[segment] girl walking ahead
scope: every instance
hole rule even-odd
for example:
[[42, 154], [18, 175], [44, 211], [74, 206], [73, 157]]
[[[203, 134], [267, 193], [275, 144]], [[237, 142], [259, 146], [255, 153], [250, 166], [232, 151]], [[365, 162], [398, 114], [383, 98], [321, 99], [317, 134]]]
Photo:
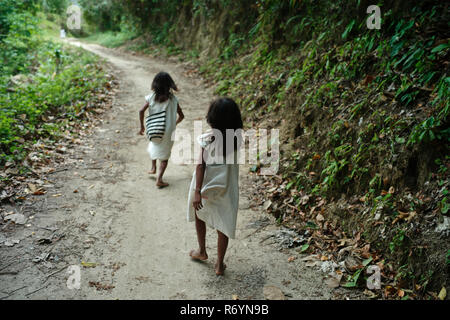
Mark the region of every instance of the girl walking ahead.
[[[167, 187], [169, 184], [163, 181], [163, 176], [166, 169], [174, 142], [172, 136], [176, 128], [176, 125], [184, 119], [184, 115], [178, 102], [177, 97], [173, 94], [172, 90], [178, 90], [173, 80], [169, 74], [165, 72], [159, 72], [154, 79], [151, 87], [153, 93], [145, 97], [146, 103], [143, 108], [139, 111], [140, 127], [139, 135], [144, 135], [145, 130], [150, 141], [147, 151], [149, 152], [152, 163], [150, 174], [155, 174], [157, 171], [157, 160], [160, 160], [160, 164], [159, 173], [157, 178], [156, 185], [159, 188]], [[146, 126], [144, 126], [144, 113], [149, 108], [149, 115], [146, 120]], [[178, 112], [178, 119], [175, 118]]]

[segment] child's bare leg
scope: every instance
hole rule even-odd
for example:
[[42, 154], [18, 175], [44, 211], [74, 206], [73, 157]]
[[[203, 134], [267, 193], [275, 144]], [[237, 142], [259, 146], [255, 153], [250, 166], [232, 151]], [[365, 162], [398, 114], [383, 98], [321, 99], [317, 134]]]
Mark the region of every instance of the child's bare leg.
[[225, 270], [226, 266], [223, 262], [224, 258], [227, 248], [228, 244], [228, 240], [229, 240], [227, 236], [221, 232], [217, 230], [218, 236], [218, 259], [215, 268], [216, 275], [223, 275]]
[[160, 164], [159, 172], [156, 184], [159, 188], [165, 187], [169, 185], [170, 184], [166, 183], [162, 180], [163, 176], [164, 173], [166, 169], [168, 164], [168, 160], [162, 160]]
[[193, 259], [200, 260], [204, 260], [208, 259], [208, 256], [206, 250], [206, 226], [205, 222], [199, 219], [195, 213], [195, 221], [197, 236], [199, 246], [199, 250], [191, 250], [189, 254]]
[[156, 162], [157, 162], [156, 160], [152, 160], [152, 166], [150, 172], [149, 170], [149, 174], [155, 174], [157, 169], [156, 166]]

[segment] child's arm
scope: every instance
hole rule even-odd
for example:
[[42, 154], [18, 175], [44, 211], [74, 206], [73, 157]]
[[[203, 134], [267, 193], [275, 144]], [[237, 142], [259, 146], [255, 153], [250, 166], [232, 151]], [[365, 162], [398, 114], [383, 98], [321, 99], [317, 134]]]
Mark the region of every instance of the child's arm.
[[201, 162], [196, 167], [196, 184], [194, 196], [193, 206], [195, 209], [197, 211], [203, 208], [202, 202], [201, 199], [201, 189], [203, 182], [206, 165], [203, 156], [204, 149], [202, 148], [200, 156]]
[[149, 106], [149, 102], [146, 102], [146, 103], [143, 107], [139, 112], [140, 127], [140, 131], [138, 133], [139, 135], [143, 135], [145, 131], [144, 120], [144, 116], [145, 112], [148, 108]]
[[178, 118], [176, 122], [176, 124], [178, 124], [184, 119], [184, 115], [181, 108], [179, 104], [178, 104], [177, 108]]

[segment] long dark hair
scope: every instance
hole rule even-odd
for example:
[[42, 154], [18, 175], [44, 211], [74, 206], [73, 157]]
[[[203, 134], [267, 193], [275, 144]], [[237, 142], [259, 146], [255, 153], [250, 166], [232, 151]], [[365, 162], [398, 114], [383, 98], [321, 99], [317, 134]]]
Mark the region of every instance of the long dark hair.
[[[224, 97], [215, 100], [211, 103], [207, 113], [206, 119], [209, 125], [214, 129], [218, 130], [222, 133], [223, 141], [223, 154], [224, 156], [228, 154], [226, 149], [227, 141], [227, 135], [226, 133], [227, 129], [232, 129], [234, 130], [243, 129], [243, 123], [240, 110], [237, 104], [230, 98]], [[234, 149], [235, 151], [238, 147], [239, 142], [238, 137], [234, 137]]]
[[164, 72], [159, 72], [155, 77], [153, 80], [151, 88], [155, 93], [155, 101], [159, 102], [163, 102], [169, 99], [171, 94], [171, 89], [177, 91], [178, 89], [174, 82], [172, 78], [168, 73]]

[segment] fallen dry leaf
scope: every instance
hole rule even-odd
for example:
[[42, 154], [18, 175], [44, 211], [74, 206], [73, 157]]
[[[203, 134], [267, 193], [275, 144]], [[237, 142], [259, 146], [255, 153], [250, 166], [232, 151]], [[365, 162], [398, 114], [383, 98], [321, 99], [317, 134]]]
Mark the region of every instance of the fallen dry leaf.
[[39, 189], [33, 184], [29, 183], [27, 184], [29, 189], [30, 189], [31, 193], [33, 193], [37, 191]]
[[324, 221], [324, 217], [319, 213], [318, 215], [317, 213], [316, 219], [319, 223], [320, 222]]
[[438, 297], [440, 300], [444, 300], [445, 299], [447, 294], [446, 292], [446, 288], [445, 287], [441, 287], [443, 288], [441, 289], [439, 294]]
[[47, 192], [42, 189], [40, 189], [32, 193], [34, 195], [45, 195], [46, 193]]
[[416, 212], [415, 211], [409, 212], [408, 218], [407, 216], [405, 219], [408, 223], [409, 222], [416, 216]]
[[86, 262], [82, 261], [81, 264], [82, 266], [87, 268], [89, 267], [91, 268], [96, 267], [97, 264], [96, 263]]
[[386, 297], [387, 297], [395, 293], [396, 291], [396, 290], [393, 286], [387, 285], [385, 288], [384, 293]]
[[99, 282], [90, 281], [89, 284], [90, 287], [96, 287], [97, 290], [110, 290], [114, 288], [116, 286], [105, 284], [103, 284]]
[[308, 267], [313, 267], [320, 264], [320, 262], [318, 261], [307, 261], [309, 262], [305, 263], [305, 266]]
[[264, 210], [268, 210], [272, 204], [272, 201], [268, 200], [264, 202], [263, 207]]
[[3, 219], [6, 221], [11, 221], [15, 223], [15, 224], [19, 224], [22, 225], [26, 223], [27, 219], [23, 214], [15, 213], [13, 214], [8, 215]]
[[309, 200], [309, 196], [307, 195], [306, 195], [301, 198], [301, 203], [302, 205], [306, 205], [307, 204]]
[[341, 273], [340, 275], [332, 276], [328, 277], [325, 281], [325, 284], [329, 287], [333, 289], [339, 287], [340, 283], [341, 280], [343, 275]]
[[286, 300], [284, 293], [278, 287], [272, 286], [264, 286], [263, 291], [264, 296], [266, 300]]
[[393, 220], [392, 225], [399, 221], [403, 219], [409, 222], [416, 214], [416, 212], [414, 211], [410, 212], [406, 212], [398, 211], [399, 213], [399, 215]]

